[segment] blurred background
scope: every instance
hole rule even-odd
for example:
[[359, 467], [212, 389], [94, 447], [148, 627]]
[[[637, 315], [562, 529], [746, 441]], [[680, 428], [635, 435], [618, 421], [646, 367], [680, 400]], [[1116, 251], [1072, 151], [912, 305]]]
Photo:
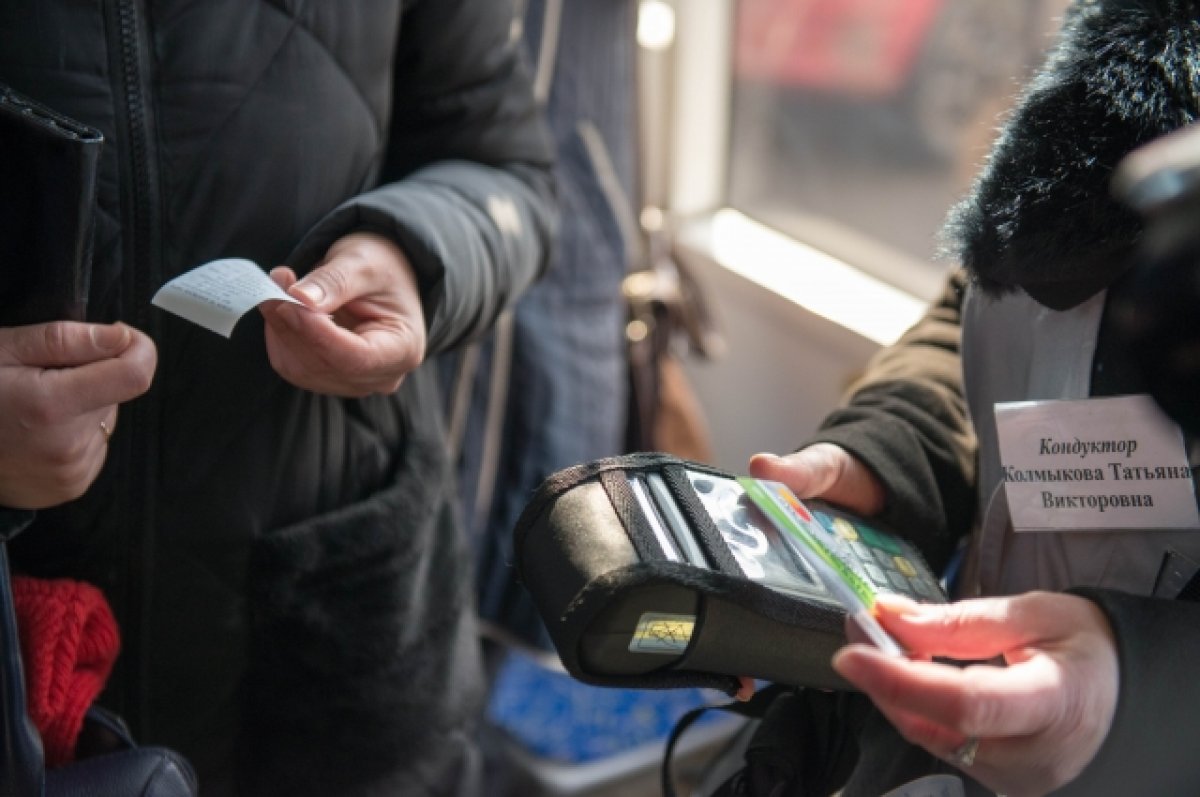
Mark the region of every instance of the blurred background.
[[[462, 448], [463, 509], [477, 541], [481, 607], [493, 676], [488, 730], [495, 795], [634, 797], [658, 794], [664, 739], [686, 710], [728, 699], [698, 690], [647, 692], [586, 687], [565, 675], [512, 568], [511, 529], [539, 480], [575, 462], [641, 449], [670, 450], [740, 473], [756, 451], [788, 452], [814, 430], [872, 354], [916, 320], [954, 263], [939, 257], [938, 231], [948, 210], [968, 189], [1013, 101], [1052, 43], [1067, 0], [525, 0], [520, 24], [559, 143], [564, 204], [563, 246], [554, 269], [478, 352], [469, 352], [448, 373], [455, 404], [450, 426]], [[683, 736], [675, 762], [681, 795], [715, 776], [712, 763], [744, 734], [744, 719], [711, 711], [707, 719]], [[668, 431], [629, 428], [643, 388], [636, 371], [649, 341], [658, 341], [653, 363], [669, 360], [679, 367], [669, 378], [655, 370], [651, 399], [663, 404], [663, 386], [670, 386], [675, 425]]]
[[1066, 2], [1060, 0], [742, 0], [735, 4], [728, 202], [750, 216], [888, 278], [890, 268], [861, 255], [863, 241], [883, 247], [876, 256], [905, 258], [904, 267], [933, 268], [934, 235], [949, 205], [963, 193], [989, 148], [994, 131], [1029, 72], [1042, 58]]

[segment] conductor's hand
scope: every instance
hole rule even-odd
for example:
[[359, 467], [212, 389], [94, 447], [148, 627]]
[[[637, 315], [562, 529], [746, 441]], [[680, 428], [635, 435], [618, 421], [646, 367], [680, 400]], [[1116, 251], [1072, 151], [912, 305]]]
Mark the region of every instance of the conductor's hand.
[[864, 517], [875, 515], [884, 508], [884, 489], [874, 473], [846, 450], [829, 443], [818, 443], [782, 457], [772, 454], [762, 453], [754, 455], [749, 462], [749, 473], [754, 477], [781, 482], [787, 486], [800, 498], [820, 498]]
[[[1008, 797], [1043, 795], [1073, 780], [1096, 755], [1112, 724], [1118, 693], [1118, 662], [1113, 634], [1106, 618], [1094, 603], [1074, 595], [1033, 592], [1013, 597], [980, 599], [945, 605], [918, 604], [889, 595], [876, 604], [878, 619], [916, 659], [889, 657], [870, 645], [850, 644], [835, 655], [833, 665], [841, 675], [864, 691], [906, 739], [965, 769], [974, 778]], [[1007, 667], [979, 663], [963, 668], [921, 659], [932, 655], [965, 660], [989, 660], [1002, 655]]]
[[403, 252], [391, 240], [371, 233], [355, 233], [337, 240], [319, 266], [299, 281], [292, 270], [284, 265], [271, 271], [271, 278], [306, 307], [284, 302], [268, 302], [261, 306], [266, 322], [266, 342], [271, 365], [289, 383], [314, 392], [347, 397], [394, 393], [406, 375], [424, 361], [426, 345], [425, 319], [414, 272]]
[[156, 366], [156, 348], [148, 336], [123, 324], [103, 325], [63, 321], [0, 329], [0, 505], [18, 509], [42, 509], [77, 498], [93, 483], [105, 460], [108, 440], [117, 427], [117, 406], [144, 393], [150, 386]]
[[[863, 463], [841, 447], [827, 443], [818, 443], [782, 457], [771, 453], [759, 453], [751, 457], [748, 467], [749, 474], [757, 478], [781, 482], [800, 498], [819, 498], [836, 504], [865, 517], [877, 514], [884, 507], [884, 490], [877, 478]], [[755, 683], [747, 677], [741, 677], [739, 690], [734, 697], [745, 702], [753, 696]]]

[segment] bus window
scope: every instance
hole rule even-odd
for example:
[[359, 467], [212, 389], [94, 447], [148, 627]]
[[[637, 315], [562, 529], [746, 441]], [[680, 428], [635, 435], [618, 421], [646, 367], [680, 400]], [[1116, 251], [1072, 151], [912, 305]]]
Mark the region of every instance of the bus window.
[[995, 130], [1027, 76], [1050, 44], [1066, 3], [1057, 0], [735, 0], [728, 203], [748, 215], [896, 285], [904, 285], [902, 268], [942, 273], [948, 264], [935, 260], [937, 233], [948, 210], [966, 191], [990, 145]]

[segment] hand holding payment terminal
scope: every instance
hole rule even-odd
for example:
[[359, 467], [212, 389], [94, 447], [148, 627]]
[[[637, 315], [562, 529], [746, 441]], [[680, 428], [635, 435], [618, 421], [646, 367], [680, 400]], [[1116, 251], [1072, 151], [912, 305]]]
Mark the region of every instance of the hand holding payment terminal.
[[798, 500], [782, 484], [745, 478], [662, 454], [633, 454], [579, 465], [551, 475], [541, 486], [516, 525], [514, 545], [515, 565], [536, 603], [565, 666], [574, 677], [592, 684], [633, 687], [710, 686], [729, 690], [736, 675], [795, 685], [834, 688], [847, 686], [828, 665], [833, 652], [844, 643], [844, 617], [853, 613], [873, 641], [886, 651], [901, 652], [869, 613], [876, 593], [901, 593], [919, 601], [946, 601], [937, 580], [914, 547], [898, 536], [821, 501]]

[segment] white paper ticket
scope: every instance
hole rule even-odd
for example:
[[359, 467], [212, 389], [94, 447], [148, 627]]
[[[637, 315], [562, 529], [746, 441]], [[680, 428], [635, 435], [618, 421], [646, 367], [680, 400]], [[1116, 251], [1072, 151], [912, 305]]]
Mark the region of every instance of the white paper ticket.
[[212, 261], [174, 278], [161, 287], [152, 299], [152, 304], [228, 338], [237, 322], [248, 311], [266, 300], [280, 300], [302, 305], [299, 301], [287, 294], [254, 262], [239, 257]]

